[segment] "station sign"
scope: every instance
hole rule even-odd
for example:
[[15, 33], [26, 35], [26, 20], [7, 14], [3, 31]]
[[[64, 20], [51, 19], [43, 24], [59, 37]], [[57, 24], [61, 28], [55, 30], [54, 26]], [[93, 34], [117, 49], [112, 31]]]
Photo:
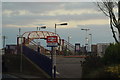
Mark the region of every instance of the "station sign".
[[47, 36], [47, 47], [57, 47], [58, 45], [58, 37], [56, 36]]

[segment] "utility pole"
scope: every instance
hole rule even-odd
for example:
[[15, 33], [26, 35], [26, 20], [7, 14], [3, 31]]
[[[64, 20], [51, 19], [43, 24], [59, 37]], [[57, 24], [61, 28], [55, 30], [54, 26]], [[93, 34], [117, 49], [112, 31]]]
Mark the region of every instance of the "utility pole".
[[92, 50], [91, 45], [92, 47], [92, 34], [89, 34], [90, 38], [89, 43], [89, 50], [91, 53]]
[[[52, 68], [53, 66], [54, 73], [52, 74], [54, 74], [53, 78], [56, 78], [56, 47], [53, 48], [52, 46], [52, 50], [51, 48], [52, 52], [54, 52], [53, 65]], [[67, 23], [63, 23], [59, 24], [55, 24], [55, 37], [57, 33], [56, 28], [57, 30], [57, 25], [67, 25]], [[52, 55], [51, 58], [53, 55], [52, 53]], [[54, 48], [54, 51], [53, 50]]]
[[89, 42], [88, 35], [88, 31], [91, 29], [80, 29], [86, 31], [86, 36], [85, 38], [86, 42], [85, 44], [86, 48], [87, 53], [88, 51], [88, 47], [89, 49], [88, 42]]
[[[40, 54], [41, 50], [41, 46], [40, 41], [38, 43], [38, 39], [40, 39], [39, 37], [36, 41], [37, 45], [37, 50]], [[37, 31], [36, 31], [38, 38], [39, 36], [38, 30], [39, 32], [41, 29], [45, 29], [47, 27], [45, 26], [40, 26], [42, 27], [37, 27]]]

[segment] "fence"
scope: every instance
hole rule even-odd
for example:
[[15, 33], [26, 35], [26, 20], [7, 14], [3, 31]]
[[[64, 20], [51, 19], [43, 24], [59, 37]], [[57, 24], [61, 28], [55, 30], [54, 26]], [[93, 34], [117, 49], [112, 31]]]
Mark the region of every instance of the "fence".
[[34, 50], [29, 48], [25, 46], [23, 46], [23, 54], [28, 58], [34, 63], [46, 72], [48, 75], [52, 76], [52, 60], [46, 56], [41, 54], [38, 52], [34, 51]]

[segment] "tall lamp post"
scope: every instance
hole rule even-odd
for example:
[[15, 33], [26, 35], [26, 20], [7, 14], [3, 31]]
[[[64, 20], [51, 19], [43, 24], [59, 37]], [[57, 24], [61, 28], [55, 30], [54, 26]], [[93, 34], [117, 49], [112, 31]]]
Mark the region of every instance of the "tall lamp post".
[[42, 27], [37, 27], [37, 32], [39, 30], [40, 32], [40, 29], [45, 29], [47, 27], [45, 26], [40, 26]]
[[55, 34], [56, 34], [56, 29], [57, 27], [56, 26], [59, 25], [68, 25], [68, 23], [63, 23], [59, 24], [55, 24]]
[[92, 52], [92, 34], [89, 34], [90, 38], [90, 52]]
[[22, 55], [23, 51], [22, 48], [23, 44], [22, 46], [23, 42], [23, 36], [21, 34], [21, 28], [19, 28], [19, 36], [21, 44], [20, 48], [21, 46], [21, 50], [20, 63], [20, 72], [22, 72], [22, 63], [23, 65], [22, 60]]
[[[54, 78], [56, 78], [56, 51], [55, 49], [54, 55], [53, 66], [52, 66], [54, 70]], [[62, 25], [60, 26], [64, 25], [68, 25], [68, 23], [64, 23], [58, 24], [56, 22], [55, 27], [55, 34], [57, 34], [56, 28], [57, 30], [57, 26], [59, 26]], [[53, 52], [53, 46], [52, 48], [52, 52]], [[54, 54], [52, 54], [52, 55], [53, 55]], [[51, 57], [51, 59], [52, 59], [52, 58]]]
[[[37, 27], [37, 31], [41, 31], [39, 30], [44, 29], [47, 27], [45, 26], [40, 26], [42, 27]], [[37, 51], [40, 52], [40, 47], [39, 49], [40, 43], [38, 42], [38, 38], [37, 40], [37, 43], [38, 47]], [[38, 34], [38, 33], [37, 32], [37, 34]]]
[[89, 41], [88, 37], [88, 33], [87, 32], [91, 29], [80, 29], [86, 31], [86, 35], [85, 39], [86, 41], [85, 46], [86, 44], [86, 49], [88, 52], [88, 41]]

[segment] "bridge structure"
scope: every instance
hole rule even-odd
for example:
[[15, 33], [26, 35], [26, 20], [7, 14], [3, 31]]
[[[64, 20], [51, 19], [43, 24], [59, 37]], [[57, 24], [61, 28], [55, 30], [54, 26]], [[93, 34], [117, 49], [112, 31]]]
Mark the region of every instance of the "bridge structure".
[[45, 31], [29, 31], [24, 33], [19, 37], [17, 39], [17, 44], [20, 44], [21, 42], [21, 36], [23, 40], [22, 39], [22, 43], [30, 48], [35, 49], [33, 50], [37, 50], [38, 47], [40, 47], [40, 52], [44, 54], [48, 52], [49, 54], [50, 50], [47, 49], [40, 45], [37, 44], [39, 43], [33, 40], [37, 39], [41, 39], [46, 40], [47, 38], [47, 36], [57, 36], [58, 38], [58, 47], [56, 47], [56, 48], [58, 52], [58, 54], [63, 54], [63, 50], [65, 52], [66, 50], [67, 54], [69, 51], [69, 54], [73, 55], [75, 50], [75, 46], [71, 44], [67, 41], [63, 39], [61, 39], [61, 37], [57, 34], [53, 32]]
[[[18, 51], [22, 51], [20, 53], [26, 56], [28, 60], [32, 62], [32, 63], [40, 68], [46, 73], [50, 76], [52, 77], [54, 77], [52, 76], [56, 74], [55, 70], [56, 71], [55, 65], [53, 65], [53, 60], [54, 62], [52, 55], [51, 56], [51, 51], [40, 45], [38, 45], [38, 43], [34, 40], [36, 39], [40, 39], [47, 40], [47, 36], [57, 36], [58, 40], [57, 38], [58, 42], [58, 47], [55, 47], [54, 50], [56, 50], [56, 55], [74, 55], [75, 51], [75, 47], [71, 44], [66, 41], [67, 40], [61, 39], [61, 37], [59, 35], [53, 32], [45, 31], [29, 31], [22, 34], [22, 35], [17, 38]], [[53, 74], [53, 70], [54, 68], [54, 72]], [[49, 53], [50, 55], [50, 56], [48, 55]], [[37, 50], [40, 49], [39, 51]], [[49, 52], [48, 54], [46, 53]], [[22, 62], [22, 57], [21, 60]]]

